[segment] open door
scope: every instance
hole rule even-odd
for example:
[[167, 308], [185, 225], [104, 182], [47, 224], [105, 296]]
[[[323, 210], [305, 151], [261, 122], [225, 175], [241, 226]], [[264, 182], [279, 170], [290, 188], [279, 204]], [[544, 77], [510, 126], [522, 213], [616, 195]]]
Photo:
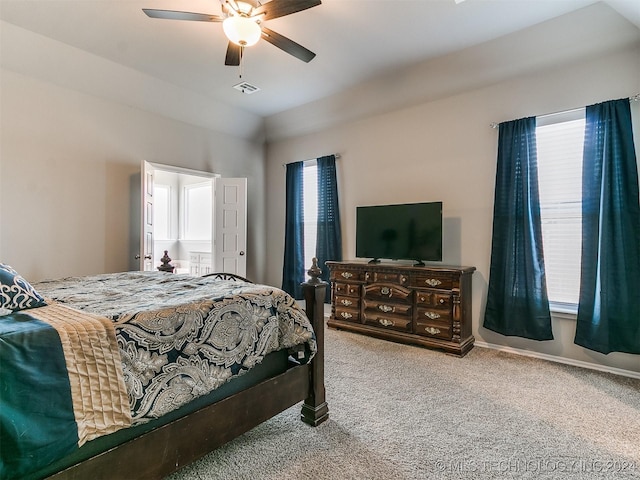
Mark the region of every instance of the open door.
[[246, 271], [247, 187], [247, 178], [215, 178], [214, 211], [214, 229], [213, 233], [214, 243], [214, 269], [221, 272], [233, 273], [245, 277]]
[[143, 271], [150, 271], [154, 270], [153, 260], [154, 246], [153, 230], [154, 224], [153, 199], [154, 177], [155, 170], [152, 164], [143, 160], [141, 168], [141, 198], [142, 202], [141, 211], [142, 220], [140, 244], [140, 253], [136, 256], [139, 261], [139, 268]]

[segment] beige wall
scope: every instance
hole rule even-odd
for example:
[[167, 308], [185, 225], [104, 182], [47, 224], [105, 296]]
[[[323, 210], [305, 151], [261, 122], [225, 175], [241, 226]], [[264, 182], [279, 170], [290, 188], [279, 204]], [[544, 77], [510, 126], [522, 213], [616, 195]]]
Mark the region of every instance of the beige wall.
[[131, 202], [131, 183], [140, 169], [141, 160], [218, 173], [225, 177], [248, 177], [248, 277], [260, 279], [264, 276], [265, 227], [263, 143], [199, 127], [62, 87], [3, 68], [1, 79], [0, 142], [0, 261], [11, 264], [29, 280], [127, 270], [129, 263], [129, 238], [132, 233]]
[[[355, 207], [359, 205], [430, 201], [444, 201], [444, 264], [476, 266], [473, 280], [473, 332], [477, 340], [531, 351], [640, 372], [638, 356], [613, 353], [607, 356], [588, 351], [573, 344], [574, 320], [554, 319], [553, 325], [556, 341], [542, 342], [503, 336], [482, 328], [481, 319], [485, 304], [489, 269], [497, 139], [497, 131], [488, 127], [491, 123], [550, 113], [640, 93], [640, 44], [552, 69], [539, 70], [491, 85], [395, 111], [269, 144], [267, 151], [267, 209], [267, 283], [281, 285], [284, 221], [284, 194], [285, 172], [281, 164], [337, 152], [343, 156], [338, 162], [339, 192], [342, 221], [344, 259], [355, 257]], [[633, 102], [637, 128], [640, 123], [640, 102]], [[636, 143], [640, 143], [640, 131], [636, 130]]]

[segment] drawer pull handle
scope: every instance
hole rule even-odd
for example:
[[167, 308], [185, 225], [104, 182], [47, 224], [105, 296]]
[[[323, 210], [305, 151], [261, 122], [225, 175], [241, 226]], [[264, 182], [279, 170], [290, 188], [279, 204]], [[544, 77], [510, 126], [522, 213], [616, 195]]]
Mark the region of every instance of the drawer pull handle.
[[389, 326], [393, 326], [395, 325], [394, 322], [389, 320], [385, 318], [379, 318], [378, 320], [380, 324], [386, 327]]
[[385, 313], [392, 312], [394, 311], [395, 307], [393, 307], [386, 305], [378, 305], [378, 309], [383, 312]]
[[441, 315], [437, 313], [428, 311], [424, 313], [425, 316], [431, 319], [436, 319], [441, 317]]
[[390, 288], [386, 287], [382, 287], [380, 291], [382, 295], [387, 295], [391, 296], [391, 292]]
[[432, 287], [434, 287], [440, 285], [442, 282], [440, 280], [436, 279], [426, 279], [425, 282], [428, 285]]
[[340, 316], [341, 315], [344, 319], [349, 319], [353, 317], [354, 316], [350, 313], [346, 312], [341, 312]]
[[349, 279], [349, 278], [353, 277], [353, 274], [350, 272], [342, 272], [341, 276], [345, 278], [345, 279]]
[[441, 331], [440, 329], [429, 326], [430, 327], [426, 327], [425, 330], [426, 332], [432, 335], [436, 335], [440, 333], [441, 333]]
[[342, 305], [346, 306], [350, 306], [354, 303], [351, 301], [346, 299], [342, 299], [341, 302]]
[[440, 304], [444, 304], [445, 302], [445, 301], [442, 297], [439, 301]]

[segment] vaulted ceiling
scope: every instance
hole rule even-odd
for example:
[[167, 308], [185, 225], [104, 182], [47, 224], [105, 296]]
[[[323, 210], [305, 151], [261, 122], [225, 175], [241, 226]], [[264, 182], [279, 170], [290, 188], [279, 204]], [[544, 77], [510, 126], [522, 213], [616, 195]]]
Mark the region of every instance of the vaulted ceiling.
[[[61, 74], [50, 71], [68, 68], [78, 55], [108, 63], [118, 70], [117, 79], [82, 70], [92, 68], [91, 63], [74, 66], [73, 75], [67, 75], [66, 82], [94, 83], [96, 91], [117, 87], [121, 92], [131, 86], [126, 94], [134, 104], [149, 96], [148, 102], [158, 102], [167, 95], [140, 91], [126, 77], [139, 75], [153, 79], [167, 91], [171, 89], [193, 97], [204, 109], [215, 105], [238, 110], [259, 118], [267, 118], [321, 99], [349, 91], [378, 78], [390, 79], [401, 72], [480, 45], [494, 42], [552, 20], [590, 9], [594, 21], [602, 17], [602, 11], [610, 12], [630, 30], [640, 31], [640, 0], [467, 0], [457, 3], [453, 0], [323, 0], [320, 6], [265, 22], [268, 27], [303, 45], [318, 55], [308, 64], [285, 53], [264, 40], [246, 49], [241, 68], [224, 66], [227, 42], [220, 23], [151, 19], [141, 9], [148, 8], [221, 14], [220, 0], [0, 0], [0, 18], [3, 31], [0, 59], [4, 68], [42, 76], [38, 66], [52, 61], [44, 51], [27, 62], [25, 52], [37, 50], [37, 45], [52, 41], [70, 54], [55, 60], [57, 67], [48, 66], [47, 70], [62, 83]], [[545, 45], [572, 34], [570, 20], [539, 41]], [[261, 88], [249, 96], [231, 88], [242, 80]]]

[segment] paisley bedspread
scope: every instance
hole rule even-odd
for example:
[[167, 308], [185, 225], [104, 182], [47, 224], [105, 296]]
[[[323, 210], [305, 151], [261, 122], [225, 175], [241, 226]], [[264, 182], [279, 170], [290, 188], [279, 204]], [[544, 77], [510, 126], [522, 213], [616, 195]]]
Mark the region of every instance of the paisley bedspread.
[[235, 376], [241, 375], [262, 360], [270, 352], [283, 349], [297, 350], [297, 355], [304, 363], [316, 353], [315, 337], [310, 323], [305, 314], [288, 294], [274, 287], [235, 281], [223, 281], [210, 278], [152, 272], [127, 272], [86, 277], [74, 277], [52, 282], [42, 282], [33, 286], [48, 300], [113, 320], [122, 363], [125, 383], [130, 402], [133, 424], [138, 424], [163, 415], [216, 388]]

